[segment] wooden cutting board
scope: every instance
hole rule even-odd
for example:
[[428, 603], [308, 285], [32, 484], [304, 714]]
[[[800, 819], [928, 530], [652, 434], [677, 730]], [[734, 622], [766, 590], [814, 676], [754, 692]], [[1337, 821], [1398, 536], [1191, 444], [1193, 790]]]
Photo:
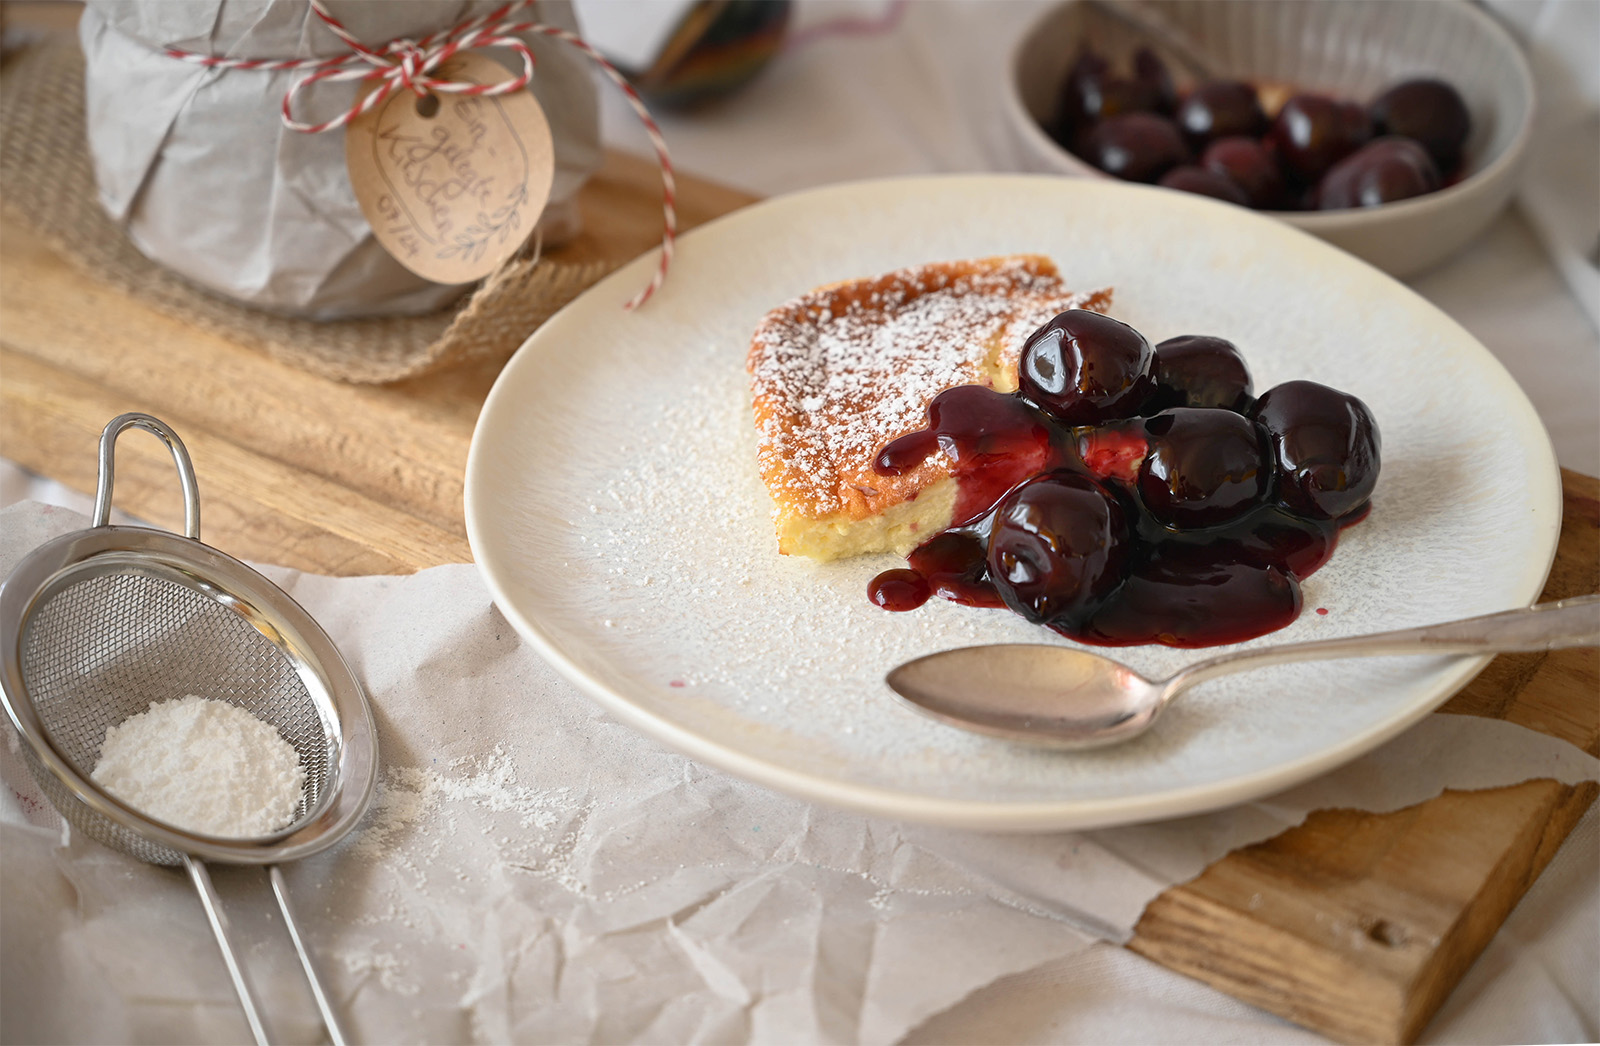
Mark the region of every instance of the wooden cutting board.
[[[397, 573], [470, 560], [462, 515], [464, 468], [471, 431], [496, 369], [484, 366], [386, 387], [349, 386], [317, 378], [174, 320], [74, 269], [17, 226], [0, 226], [0, 454], [85, 493], [94, 491], [98, 433], [108, 419], [125, 410], [149, 411], [176, 426], [189, 447], [203, 488], [204, 538], [236, 556], [331, 575]], [[1319, 811], [1304, 825], [1219, 861], [1195, 881], [1166, 891], [1146, 912], [1130, 947], [1146, 956], [1336, 1039], [1362, 1043], [1413, 1040], [1596, 796], [1596, 787], [1533, 781], [1487, 792], [1453, 793], [1382, 817], [1349, 810]], [[1510, 719], [1600, 754], [1600, 651], [1502, 656], [1445, 707], [1445, 711]], [[581, 197], [588, 230], [568, 255], [624, 260], [653, 247], [659, 229], [658, 178], [652, 162], [614, 154]], [[1565, 472], [1566, 520], [1546, 600], [1600, 590], [1600, 483]], [[157, 440], [137, 435], [118, 447], [116, 506], [163, 526], [181, 528], [181, 498], [168, 456]], [[752, 196], [683, 176], [678, 204], [685, 228], [746, 204]]]

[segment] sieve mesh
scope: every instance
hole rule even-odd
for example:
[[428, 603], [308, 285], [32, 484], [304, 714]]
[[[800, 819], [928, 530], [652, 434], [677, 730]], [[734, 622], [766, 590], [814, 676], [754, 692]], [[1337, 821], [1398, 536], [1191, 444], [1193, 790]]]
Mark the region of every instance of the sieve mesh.
[[[335, 746], [318, 704], [291, 658], [247, 617], [251, 608], [197, 581], [198, 588], [169, 578], [124, 569], [67, 581], [39, 601], [21, 629], [20, 670], [28, 698], [53, 746], [86, 778], [97, 763], [107, 729], [161, 701], [195, 695], [234, 704], [275, 727], [299, 755], [306, 777], [296, 822], [314, 809], [324, 789], [335, 785]], [[82, 806], [49, 773], [36, 773], [53, 803], [80, 831], [142, 859], [164, 864], [181, 863], [181, 856]]]

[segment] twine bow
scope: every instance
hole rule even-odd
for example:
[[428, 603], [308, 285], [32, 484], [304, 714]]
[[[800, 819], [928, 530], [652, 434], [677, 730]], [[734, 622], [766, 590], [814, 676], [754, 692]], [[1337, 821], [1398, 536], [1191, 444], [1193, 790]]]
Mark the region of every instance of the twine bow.
[[[323, 0], [309, 0], [311, 9], [324, 24], [350, 48], [352, 53], [320, 59], [231, 59], [167, 47], [166, 56], [212, 68], [276, 71], [305, 69], [311, 72], [295, 80], [282, 98], [283, 125], [301, 133], [320, 133], [340, 128], [384, 102], [397, 91], [411, 90], [421, 98], [432, 92], [488, 97], [513, 93], [528, 87], [537, 65], [532, 51], [516, 34], [530, 32], [563, 40], [595, 61], [625, 96], [644, 126], [658, 159], [663, 181], [663, 236], [658, 266], [649, 284], [624, 306], [631, 310], [647, 301], [664, 280], [672, 258], [676, 234], [675, 183], [671, 161], [662, 133], [635, 90], [615, 67], [583, 39], [566, 30], [536, 22], [507, 22], [508, 15], [527, 6], [530, 0], [514, 0], [486, 14], [417, 40], [399, 39], [373, 49], [354, 37], [327, 9]], [[458, 52], [483, 47], [506, 47], [522, 58], [522, 74], [499, 84], [485, 85], [437, 78], [431, 74]], [[299, 93], [318, 82], [379, 81], [378, 86], [345, 111], [323, 122], [308, 123], [294, 119], [294, 102]]]

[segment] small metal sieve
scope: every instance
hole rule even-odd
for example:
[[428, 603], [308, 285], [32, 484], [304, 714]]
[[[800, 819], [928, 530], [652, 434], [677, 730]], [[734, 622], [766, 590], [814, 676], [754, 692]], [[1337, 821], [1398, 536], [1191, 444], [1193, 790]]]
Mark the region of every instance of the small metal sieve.
[[[0, 637], [4, 704], [34, 778], [51, 803], [76, 830], [145, 862], [184, 866], [200, 897], [255, 1039], [265, 1045], [265, 1029], [228, 933], [228, 923], [203, 861], [263, 865], [333, 1043], [345, 1041], [295, 921], [278, 865], [326, 849], [352, 830], [371, 800], [378, 758], [373, 723], [364, 692], [328, 636], [286, 593], [248, 566], [201, 543], [197, 482], [186, 448], [172, 428], [148, 414], [128, 413], [113, 419], [102, 432], [93, 527], [48, 542], [28, 555], [0, 587]], [[270, 835], [240, 839], [202, 835], [150, 818], [104, 791], [90, 776], [108, 729], [160, 702], [192, 694], [229, 702], [274, 726], [298, 753], [306, 778], [296, 819]], [[132, 426], [162, 438], [172, 454], [184, 489], [185, 537], [151, 528], [109, 525], [117, 437]]]

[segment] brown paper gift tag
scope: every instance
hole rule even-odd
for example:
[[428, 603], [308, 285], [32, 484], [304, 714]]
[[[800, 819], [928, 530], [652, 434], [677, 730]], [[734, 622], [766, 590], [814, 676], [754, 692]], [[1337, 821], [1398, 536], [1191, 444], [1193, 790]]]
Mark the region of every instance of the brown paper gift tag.
[[[553, 142], [548, 122], [530, 90], [489, 97], [435, 92], [421, 99], [411, 90], [398, 90], [379, 106], [348, 123], [346, 130], [346, 156], [351, 186], [376, 238], [404, 266], [426, 279], [448, 284], [473, 282], [488, 275], [521, 247], [540, 217], [550, 192], [554, 171]], [[488, 55], [465, 51], [444, 62], [433, 74], [438, 79], [489, 85], [515, 78]]]

